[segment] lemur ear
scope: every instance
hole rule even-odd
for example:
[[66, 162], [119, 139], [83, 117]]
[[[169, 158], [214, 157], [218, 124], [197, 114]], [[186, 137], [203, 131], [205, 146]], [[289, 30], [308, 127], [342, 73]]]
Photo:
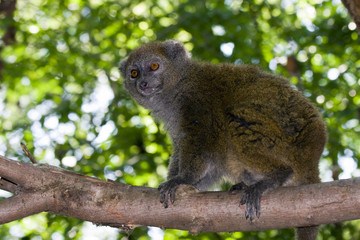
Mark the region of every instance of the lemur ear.
[[119, 67], [119, 69], [124, 79], [126, 78], [126, 67], [128, 58], [127, 57], [121, 61]]
[[179, 57], [186, 58], [190, 58], [190, 54], [189, 53], [185, 48], [183, 44], [175, 40], [168, 40], [164, 42], [164, 50], [167, 57], [171, 59], [175, 59]]

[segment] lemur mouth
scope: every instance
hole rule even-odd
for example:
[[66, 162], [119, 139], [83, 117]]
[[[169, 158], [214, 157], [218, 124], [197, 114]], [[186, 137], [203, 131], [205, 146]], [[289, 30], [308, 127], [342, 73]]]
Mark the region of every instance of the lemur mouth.
[[151, 95], [160, 91], [162, 87], [160, 83], [156, 82], [155, 82], [142, 81], [137, 83], [137, 88], [140, 93], [145, 96], [147, 96]]
[[139, 89], [142, 94], [147, 96], [152, 94], [156, 92], [157, 90], [157, 88], [145, 87], [147, 88], [141, 88]]
[[161, 90], [161, 86], [149, 86], [151, 85], [144, 86], [140, 86], [142, 85], [138, 86], [138, 89], [141, 94], [145, 96], [148, 96], [158, 92]]

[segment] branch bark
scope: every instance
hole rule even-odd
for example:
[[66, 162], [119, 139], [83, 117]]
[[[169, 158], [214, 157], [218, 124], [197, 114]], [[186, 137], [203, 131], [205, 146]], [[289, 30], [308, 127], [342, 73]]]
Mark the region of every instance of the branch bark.
[[231, 195], [227, 192], [196, 192], [193, 188], [185, 186], [178, 189], [175, 203], [166, 209], [160, 204], [158, 191], [152, 188], [132, 186], [112, 181], [106, 181], [78, 174], [56, 167], [48, 165], [32, 165], [11, 160], [0, 156], [0, 188], [15, 193], [12, 197], [0, 201], [0, 224], [2, 224], [44, 211], [58, 214], [92, 222], [96, 224], [124, 228], [130, 228], [141, 225], [188, 230], [193, 233], [206, 232], [253, 231], [325, 224], [356, 219], [360, 219], [360, 178], [356, 178], [325, 183], [294, 187], [279, 188], [263, 195], [261, 202], [261, 216], [252, 223], [244, 218], [244, 206], [238, 206], [241, 194]]

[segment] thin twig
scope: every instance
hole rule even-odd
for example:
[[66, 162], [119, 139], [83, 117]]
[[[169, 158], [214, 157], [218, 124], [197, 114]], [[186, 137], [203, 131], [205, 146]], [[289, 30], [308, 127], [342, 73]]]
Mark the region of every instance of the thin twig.
[[36, 164], [37, 162], [36, 160], [27, 148], [25, 144], [22, 142], [21, 141], [21, 145], [22, 149], [24, 152], [28, 157], [33, 164]]

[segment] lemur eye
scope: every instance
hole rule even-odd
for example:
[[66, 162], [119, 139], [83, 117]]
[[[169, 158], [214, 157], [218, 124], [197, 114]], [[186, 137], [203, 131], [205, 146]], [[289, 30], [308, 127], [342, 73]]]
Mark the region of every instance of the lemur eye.
[[132, 78], [136, 78], [138, 75], [138, 70], [132, 70], [131, 72], [131, 76]]
[[153, 70], [157, 70], [159, 68], [159, 64], [156, 62], [155, 62], [151, 64], [151, 69]]

